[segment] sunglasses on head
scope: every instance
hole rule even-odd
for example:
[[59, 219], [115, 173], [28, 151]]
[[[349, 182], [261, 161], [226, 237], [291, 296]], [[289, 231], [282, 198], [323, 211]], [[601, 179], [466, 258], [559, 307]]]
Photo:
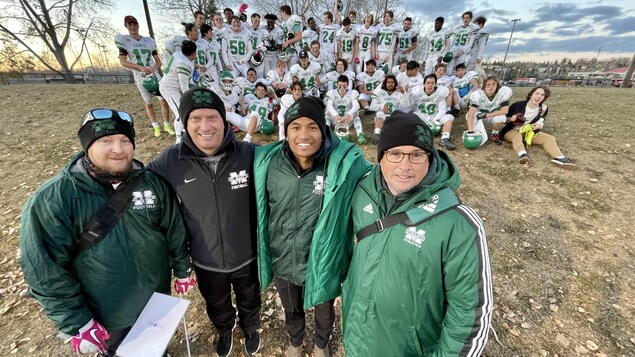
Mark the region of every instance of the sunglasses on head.
[[86, 114], [82, 122], [81, 126], [83, 126], [88, 122], [95, 120], [100, 120], [107, 119], [118, 118], [125, 121], [131, 123], [129, 124], [134, 125], [133, 117], [129, 113], [122, 111], [117, 111], [109, 109], [93, 109]]

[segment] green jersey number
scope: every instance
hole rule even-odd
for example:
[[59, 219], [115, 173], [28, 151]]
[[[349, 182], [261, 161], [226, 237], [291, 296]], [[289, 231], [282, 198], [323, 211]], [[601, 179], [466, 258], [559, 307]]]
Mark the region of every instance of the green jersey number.
[[255, 104], [251, 106], [250, 111], [252, 113], [257, 112], [257, 113], [261, 120], [263, 120], [267, 118], [267, 108], [261, 105], [260, 105]]
[[393, 105], [394, 107], [393, 102], [386, 102], [385, 105], [387, 108], [387, 114], [391, 114], [393, 111], [394, 110]]
[[230, 51], [232, 55], [239, 55], [244, 56], [246, 52], [246, 45], [244, 41], [238, 40], [230, 40], [229, 45], [230, 43]]
[[353, 51], [353, 40], [349, 39], [345, 39], [341, 41], [342, 51], [343, 52], [349, 53]]
[[325, 43], [333, 43], [334, 41], [334, 31], [326, 30], [325, 31], [324, 29], [322, 42]]
[[346, 105], [339, 105], [337, 109], [338, 112], [340, 116], [344, 116], [346, 113]]
[[171, 55], [167, 62], [165, 66], [165, 74], [168, 74], [170, 70], [171, 65], [172, 65], [174, 59], [174, 55]]
[[443, 43], [443, 39], [442, 38], [438, 38], [436, 41], [434, 40], [431, 41], [430, 52], [437, 52], [441, 50], [442, 48]]
[[455, 39], [455, 45], [459, 46], [463, 46], [466, 45], [468, 39], [468, 35], [467, 33], [463, 33], [458, 35], [457, 36]]
[[195, 64], [196, 63], [200, 65], [205, 65], [207, 64], [207, 60], [205, 55], [205, 51], [203, 50], [197, 50], [197, 55], [195, 60]]
[[312, 75], [306, 82], [305, 78], [301, 78], [300, 81], [300, 82], [305, 89], [314, 88], [315, 86], [315, 79]]
[[421, 113], [429, 115], [434, 115], [437, 111], [437, 107], [435, 103], [425, 104], [427, 103], [422, 103], [419, 105], [419, 109]]
[[368, 37], [363, 37], [362, 41], [361, 48], [362, 51], [366, 51], [368, 49], [370, 38]]
[[402, 49], [406, 49], [410, 47], [409, 42], [410, 42], [409, 38], [399, 38], [399, 48]]
[[152, 51], [149, 49], [142, 48], [144, 49], [135, 49], [134, 48], [133, 53], [136, 59], [137, 64], [143, 66], [150, 66], [150, 60], [152, 56]]
[[209, 51], [211, 52], [209, 52], [211, 60], [212, 65], [216, 65], [217, 63], [217, 53]]
[[387, 46], [391, 44], [392, 43], [392, 39], [393, 33], [389, 32], [380, 32], [379, 35], [379, 43], [380, 45], [383, 44]]

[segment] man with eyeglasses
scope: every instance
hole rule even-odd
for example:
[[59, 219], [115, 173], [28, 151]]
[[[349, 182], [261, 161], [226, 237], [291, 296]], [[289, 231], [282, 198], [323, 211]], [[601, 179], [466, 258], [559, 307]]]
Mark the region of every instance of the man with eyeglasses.
[[[142, 163], [133, 159], [135, 144], [135, 133], [132, 117], [126, 112], [104, 109], [93, 109], [83, 119], [78, 134], [83, 151], [72, 158], [63, 171], [36, 190], [27, 201], [22, 209], [20, 236], [21, 266], [32, 295], [42, 304], [45, 313], [67, 338], [71, 338], [71, 348], [81, 354], [100, 352], [104, 356], [114, 356], [116, 350], [154, 292], [169, 294], [172, 271], [177, 278], [176, 290], [184, 293], [196, 282], [190, 277], [191, 265], [187, 250], [186, 232], [176, 198], [164, 181], [144, 167]], [[106, 204], [118, 210], [116, 216], [104, 209]], [[104, 220], [105, 216], [114, 219], [114, 223]]]
[[434, 148], [431, 130], [417, 115], [395, 111], [385, 122], [377, 146], [378, 164], [358, 185], [352, 197], [352, 218], [357, 241], [347, 278], [342, 287], [342, 307], [344, 342], [347, 356], [480, 356], [486, 343], [493, 305], [491, 272], [483, 222], [472, 209], [462, 204], [454, 191], [460, 184], [459, 173], [447, 154]]

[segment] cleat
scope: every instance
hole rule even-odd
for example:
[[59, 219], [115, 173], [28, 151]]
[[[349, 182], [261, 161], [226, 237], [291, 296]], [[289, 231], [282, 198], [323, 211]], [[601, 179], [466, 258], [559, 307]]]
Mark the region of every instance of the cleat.
[[375, 133], [372, 138], [372, 143], [376, 145], [377, 143], [378, 145], [380, 135], [379, 133]]
[[154, 135], [155, 137], [159, 137], [161, 134], [161, 130], [159, 126], [155, 127], [154, 128]]
[[368, 141], [366, 139], [364, 134], [362, 133], [361, 132], [358, 136], [357, 143], [359, 145], [364, 145], [368, 143]]
[[168, 125], [164, 125], [164, 131], [170, 134], [171, 135], [175, 135], [175, 131], [174, 130], [170, 124], [166, 124]]
[[439, 145], [444, 148], [451, 151], [456, 149], [456, 145], [455, 144], [451, 142], [449, 138], [444, 138], [440, 140]]

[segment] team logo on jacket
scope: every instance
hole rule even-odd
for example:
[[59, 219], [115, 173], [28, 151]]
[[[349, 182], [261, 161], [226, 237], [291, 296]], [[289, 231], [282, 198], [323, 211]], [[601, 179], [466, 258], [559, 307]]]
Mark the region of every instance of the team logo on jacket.
[[143, 191], [136, 191], [132, 193], [133, 199], [132, 197], [133, 209], [136, 210], [151, 208], [156, 208], [156, 197], [154, 193], [150, 190], [145, 190]]
[[422, 244], [425, 240], [425, 231], [420, 229], [418, 230], [414, 227], [410, 227], [406, 229], [405, 233], [405, 237], [404, 241], [418, 248], [420, 248]]
[[249, 174], [245, 171], [247, 170], [242, 170], [238, 172], [231, 172], [228, 179], [232, 190], [243, 188], [248, 186], [248, 184]]
[[317, 175], [313, 183], [314, 184], [314, 188], [313, 193], [317, 195], [323, 195], [326, 188], [326, 181], [323, 176]]

